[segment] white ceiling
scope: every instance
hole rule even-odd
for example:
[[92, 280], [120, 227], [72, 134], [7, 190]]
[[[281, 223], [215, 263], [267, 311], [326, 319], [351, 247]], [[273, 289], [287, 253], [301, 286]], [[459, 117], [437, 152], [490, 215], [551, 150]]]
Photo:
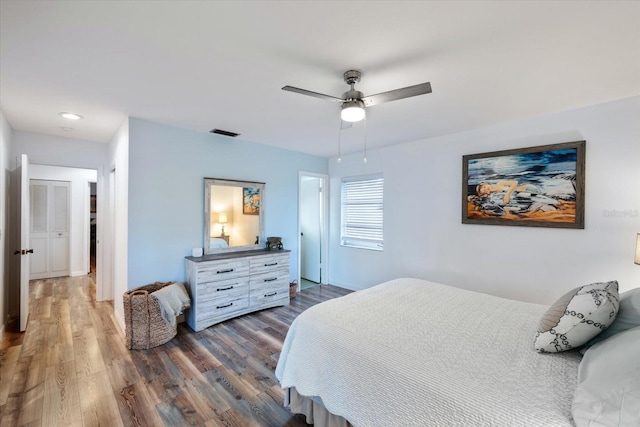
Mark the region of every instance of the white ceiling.
[[[509, 120], [560, 111], [640, 94], [640, 1], [554, 1], [389, 1], [262, 1], [258, 2], [194, 1], [0, 1], [0, 107], [13, 129], [108, 143], [127, 115], [204, 132], [217, 128], [238, 132], [241, 139], [324, 156], [336, 155], [340, 105], [280, 90], [286, 84], [339, 97], [348, 87], [342, 80], [342, 72], [354, 68], [362, 71], [363, 78], [356, 88], [368, 95], [429, 81], [434, 93], [374, 106], [367, 110], [367, 145], [371, 148], [467, 130]], [[364, 129], [358, 125], [343, 132], [342, 152], [362, 150]], [[85, 119], [72, 123], [56, 115], [63, 110], [82, 114]]]

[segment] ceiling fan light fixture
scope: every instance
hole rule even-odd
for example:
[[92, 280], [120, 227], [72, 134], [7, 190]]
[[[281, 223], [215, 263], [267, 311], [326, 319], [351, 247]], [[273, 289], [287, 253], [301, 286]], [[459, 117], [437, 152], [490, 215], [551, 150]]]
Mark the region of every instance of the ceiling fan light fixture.
[[365, 118], [365, 114], [364, 103], [360, 100], [350, 100], [346, 101], [342, 104], [341, 119], [348, 122], [355, 122], [363, 120]]

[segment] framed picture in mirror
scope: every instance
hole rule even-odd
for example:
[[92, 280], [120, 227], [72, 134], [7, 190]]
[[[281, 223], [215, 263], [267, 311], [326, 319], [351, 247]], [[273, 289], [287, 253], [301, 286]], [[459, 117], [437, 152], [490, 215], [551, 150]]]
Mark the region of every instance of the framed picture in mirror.
[[254, 187], [243, 187], [243, 214], [248, 215], [260, 215], [260, 203], [261, 199], [260, 188]]

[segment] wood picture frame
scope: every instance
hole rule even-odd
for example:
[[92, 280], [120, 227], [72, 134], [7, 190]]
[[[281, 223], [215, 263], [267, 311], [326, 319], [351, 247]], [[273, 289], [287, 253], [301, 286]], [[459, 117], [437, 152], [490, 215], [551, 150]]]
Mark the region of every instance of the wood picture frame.
[[463, 155], [462, 200], [462, 224], [480, 224], [584, 229], [585, 167], [586, 140], [564, 143], [467, 155]]
[[261, 198], [260, 189], [255, 187], [243, 187], [243, 214], [248, 215], [260, 215], [260, 210]]

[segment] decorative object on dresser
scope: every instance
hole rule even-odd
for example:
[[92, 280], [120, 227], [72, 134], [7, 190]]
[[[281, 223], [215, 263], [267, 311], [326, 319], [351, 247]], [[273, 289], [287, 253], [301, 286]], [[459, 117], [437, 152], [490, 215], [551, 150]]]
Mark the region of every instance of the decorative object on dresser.
[[263, 309], [289, 304], [289, 274], [290, 250], [271, 251], [260, 249], [256, 250], [210, 254], [199, 258], [185, 257], [187, 284], [192, 301], [190, 309], [186, 311], [186, 322], [196, 332], [228, 319]]
[[281, 237], [269, 237], [267, 238], [266, 249], [269, 250], [281, 250], [283, 249], [283, 245], [281, 241]]

